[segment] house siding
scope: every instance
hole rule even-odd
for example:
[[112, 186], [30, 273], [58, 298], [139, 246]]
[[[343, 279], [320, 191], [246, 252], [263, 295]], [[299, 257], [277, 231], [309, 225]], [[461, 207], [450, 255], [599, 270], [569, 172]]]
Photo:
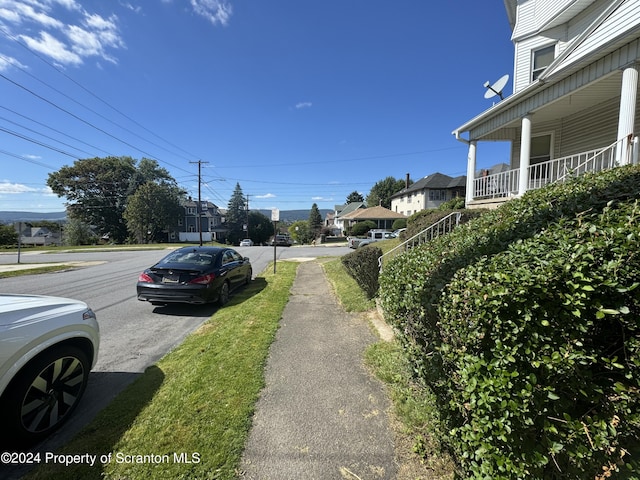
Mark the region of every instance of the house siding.
[[559, 42], [566, 38], [566, 28], [562, 27], [557, 27], [540, 35], [518, 42], [516, 50], [516, 58], [514, 76], [514, 91], [517, 92], [527, 87], [531, 82], [531, 77], [533, 57], [533, 51], [547, 46], [556, 45], [555, 57], [559, 52]]
[[[614, 98], [586, 111], [551, 122], [539, 125], [533, 124], [532, 136], [553, 132], [552, 158], [560, 158], [587, 151], [595, 150], [611, 145], [616, 141], [618, 116], [619, 98]], [[512, 168], [518, 168], [520, 164], [520, 132], [517, 130], [517, 136], [512, 141], [511, 156], [512, 160], [511, 164]], [[635, 124], [640, 127], [640, 96], [637, 100]]]
[[[524, 89], [531, 83], [531, 76], [533, 51], [552, 44], [556, 45], [556, 57], [560, 55], [605, 12], [611, 2], [597, 1], [586, 8], [567, 23], [549, 28], [542, 31], [537, 31], [567, 6], [569, 2], [559, 2], [556, 6], [556, 0], [530, 0], [518, 6], [518, 14], [523, 16], [521, 24], [519, 17], [512, 38], [515, 43], [514, 80], [514, 93]], [[640, 7], [640, 2], [627, 0], [572, 52], [568, 56], [555, 70], [561, 69], [587, 56], [615, 37], [624, 38], [624, 32], [638, 27]]]
[[502, 110], [496, 115], [468, 130], [470, 139], [481, 138], [513, 121], [519, 121], [522, 117], [546, 104], [559, 99], [576, 90], [619, 70], [633, 61], [640, 56], [640, 40], [636, 39], [631, 42], [581, 69], [559, 82], [541, 90], [509, 108]]
[[530, 0], [526, 1], [519, 1], [517, 6], [516, 15], [516, 23], [512, 35], [512, 41], [516, 42], [537, 32], [538, 28], [535, 15], [536, 11], [536, 4], [535, 0]]
[[[585, 58], [605, 45], [618, 41], [618, 45], [626, 42], [625, 33], [640, 27], [640, 1], [626, 0], [610, 15], [579, 45], [572, 51], [557, 69], [562, 69]], [[603, 14], [610, 2], [599, 2], [586, 11], [584, 15], [577, 18], [570, 25], [569, 34], [571, 38], [578, 35], [596, 20], [599, 16]]]

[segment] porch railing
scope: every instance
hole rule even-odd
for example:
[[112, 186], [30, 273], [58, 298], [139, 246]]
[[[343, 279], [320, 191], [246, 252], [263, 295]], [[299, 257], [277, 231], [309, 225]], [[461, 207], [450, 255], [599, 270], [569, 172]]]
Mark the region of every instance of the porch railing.
[[429, 241], [439, 236], [451, 232], [460, 222], [461, 216], [461, 212], [453, 212], [402, 243], [387, 252], [378, 258], [378, 263], [380, 271], [382, 270], [383, 262], [418, 245]]
[[[632, 150], [624, 153], [626, 158], [630, 158], [637, 153], [633, 146], [636, 142], [628, 142], [627, 139], [622, 139], [606, 147], [530, 165], [528, 169], [529, 180], [528, 185], [528, 190], [540, 189], [546, 185], [581, 175], [588, 172], [596, 172], [614, 168], [617, 164], [618, 151], [626, 145]], [[473, 184], [474, 189], [473, 194], [473, 199], [486, 199], [512, 197], [518, 195], [520, 170], [514, 169], [507, 171], [479, 177], [474, 179]]]
[[474, 199], [478, 199], [501, 198], [516, 195], [518, 191], [519, 179], [519, 170], [516, 169], [507, 171], [483, 176], [474, 179]]
[[529, 190], [537, 189], [549, 184], [565, 180], [572, 177], [580, 176], [588, 172], [597, 172], [610, 169], [616, 166], [616, 153], [618, 145], [622, 141], [617, 141], [611, 145], [602, 149], [595, 150], [531, 165], [529, 168]]

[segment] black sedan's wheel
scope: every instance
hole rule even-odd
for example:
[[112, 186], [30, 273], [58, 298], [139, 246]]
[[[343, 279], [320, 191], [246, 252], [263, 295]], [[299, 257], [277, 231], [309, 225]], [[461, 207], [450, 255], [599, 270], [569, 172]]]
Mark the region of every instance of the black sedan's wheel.
[[249, 269], [249, 270], [246, 277], [245, 278], [245, 285], [247, 285], [251, 282], [252, 278], [252, 269]]
[[47, 351], [27, 364], [5, 391], [1, 404], [5, 426], [16, 444], [27, 444], [32, 443], [44, 437], [64, 423], [77, 406], [86, 388], [90, 367], [89, 359], [83, 351], [73, 346], [60, 346]]
[[224, 306], [229, 301], [230, 293], [229, 284], [226, 280], [222, 285], [220, 289], [218, 302], [220, 306]]

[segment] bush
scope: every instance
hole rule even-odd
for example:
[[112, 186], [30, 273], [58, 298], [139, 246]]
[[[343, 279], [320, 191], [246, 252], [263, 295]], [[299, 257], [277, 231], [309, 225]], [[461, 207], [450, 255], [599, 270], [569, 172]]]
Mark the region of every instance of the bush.
[[465, 208], [465, 197], [456, 197], [442, 203], [438, 208], [438, 210], [460, 210]]
[[401, 229], [406, 228], [407, 224], [407, 219], [405, 218], [399, 218], [394, 221], [392, 225], [392, 230], [397, 230]]
[[625, 167], [526, 194], [430, 243], [414, 249], [386, 264], [381, 279], [381, 301], [387, 320], [396, 327], [417, 375], [438, 395], [444, 439], [457, 458], [461, 476], [468, 478], [597, 478], [631, 458], [624, 468], [638, 469], [638, 458], [624, 453], [638, 448], [640, 432], [640, 289], [639, 226], [640, 167]]
[[375, 222], [369, 220], [356, 223], [351, 229], [350, 235], [357, 236], [364, 235], [370, 230], [376, 228]]
[[379, 268], [378, 259], [382, 254], [382, 250], [376, 246], [368, 245], [343, 256], [341, 260], [346, 270], [356, 281], [365, 293], [368, 299], [374, 298], [378, 292], [379, 284]]

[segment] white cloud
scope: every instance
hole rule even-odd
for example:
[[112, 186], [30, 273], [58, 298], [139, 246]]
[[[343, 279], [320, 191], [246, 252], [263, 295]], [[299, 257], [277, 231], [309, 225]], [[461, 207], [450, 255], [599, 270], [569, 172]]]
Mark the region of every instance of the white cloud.
[[0, 54], [0, 72], [7, 70], [12, 66], [15, 66], [22, 69], [26, 69], [27, 67], [20, 63], [17, 59]]
[[276, 196], [277, 195], [270, 193], [268, 193], [264, 195], [256, 195], [256, 198], [259, 199], [264, 199], [275, 198]]
[[313, 201], [330, 202], [335, 200], [331, 197], [328, 197], [316, 196], [311, 198]]
[[309, 108], [313, 105], [312, 104], [311, 102], [300, 102], [296, 104], [295, 108], [298, 109]]
[[60, 63], [65, 65], [72, 64], [77, 65], [82, 64], [82, 58], [77, 54], [69, 50], [66, 45], [45, 31], [40, 32], [40, 39], [36, 39], [25, 35], [20, 35], [20, 37], [26, 44], [29, 48], [45, 55]]
[[232, 14], [233, 10], [231, 5], [227, 2], [223, 0], [190, 0], [191, 5], [196, 13], [202, 16], [208, 20], [214, 25], [227, 25]]
[[7, 29], [10, 24], [20, 29], [20, 33], [16, 35], [31, 49], [52, 59], [59, 65], [81, 65], [86, 58], [94, 57], [116, 63], [115, 58], [108, 51], [112, 49], [124, 48], [124, 43], [119, 33], [117, 16], [113, 15], [106, 18], [86, 10], [75, 0], [0, 0], [0, 20]]
[[8, 181], [0, 181], [0, 194], [15, 194], [36, 193], [48, 195], [53, 195], [52, 190], [48, 187], [40, 188], [36, 188], [30, 187], [26, 185], [17, 183], [12, 183]]

